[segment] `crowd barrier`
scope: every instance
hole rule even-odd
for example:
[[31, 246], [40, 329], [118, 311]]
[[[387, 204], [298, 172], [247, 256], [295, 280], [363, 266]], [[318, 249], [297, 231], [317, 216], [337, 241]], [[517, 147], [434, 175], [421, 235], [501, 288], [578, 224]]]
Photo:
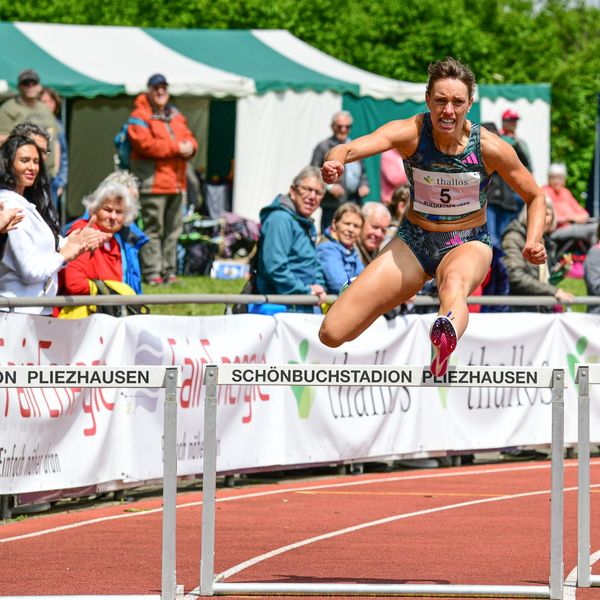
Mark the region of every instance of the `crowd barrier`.
[[579, 365], [576, 374], [576, 382], [578, 386], [578, 548], [577, 571], [577, 587], [595, 587], [600, 586], [600, 575], [591, 575], [590, 554], [591, 550], [590, 537], [590, 397], [589, 385], [600, 384], [600, 365]]
[[[177, 462], [176, 450], [177, 434], [177, 393], [179, 377], [179, 367], [153, 366], [139, 366], [105, 366], [86, 367], [78, 366], [63, 366], [1, 367], [0, 372], [0, 388], [56, 388], [73, 387], [73, 376], [77, 377], [77, 386], [83, 388], [113, 387], [126, 389], [141, 388], [165, 388], [164, 415], [163, 493], [161, 600], [175, 600], [182, 589], [176, 582], [176, 518]], [[119, 600], [140, 598], [140, 596], [124, 596], [116, 596]], [[11, 597], [0, 596], [0, 600], [7, 600]]]
[[[204, 414], [203, 499], [200, 578], [200, 596], [225, 595], [288, 594], [364, 595], [477, 596], [549, 598], [555, 600], [563, 599], [564, 567], [563, 563], [564, 461], [564, 398], [565, 370], [546, 367], [451, 367], [443, 378], [435, 378], [427, 368], [410, 366], [336, 365], [283, 365], [221, 364], [205, 366], [204, 375], [206, 394]], [[463, 585], [307, 583], [281, 583], [260, 582], [228, 583], [219, 581], [214, 572], [215, 548], [215, 514], [217, 439], [217, 407], [218, 389], [220, 385], [243, 385], [253, 383], [278, 386], [301, 385], [330, 386], [334, 385], [355, 386], [362, 385], [356, 375], [367, 371], [377, 372], [384, 386], [425, 387], [502, 387], [545, 388], [552, 390], [551, 508], [550, 515], [550, 570], [548, 586], [520, 585]]]

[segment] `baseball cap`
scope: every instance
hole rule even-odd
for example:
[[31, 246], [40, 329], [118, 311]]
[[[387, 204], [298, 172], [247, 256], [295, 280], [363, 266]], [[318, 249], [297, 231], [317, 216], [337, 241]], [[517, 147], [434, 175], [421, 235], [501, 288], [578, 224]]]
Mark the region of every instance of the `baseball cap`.
[[38, 74], [35, 70], [31, 69], [26, 69], [19, 74], [18, 79], [18, 86], [27, 81], [34, 81], [36, 84], [40, 82], [40, 78]]
[[158, 73], [153, 75], [148, 79], [147, 85], [148, 87], [152, 87], [162, 85], [168, 86], [168, 83], [164, 75]]
[[502, 120], [519, 120], [520, 118], [519, 114], [514, 110], [510, 109], [506, 109], [502, 115]]

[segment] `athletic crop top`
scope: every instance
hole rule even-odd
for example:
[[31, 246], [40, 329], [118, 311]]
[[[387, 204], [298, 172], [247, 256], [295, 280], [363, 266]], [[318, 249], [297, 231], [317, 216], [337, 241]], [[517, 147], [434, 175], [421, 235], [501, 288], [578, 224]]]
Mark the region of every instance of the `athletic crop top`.
[[416, 151], [413, 155], [403, 161], [409, 183], [413, 208], [422, 217], [431, 221], [455, 221], [486, 206], [487, 201], [486, 192], [491, 178], [486, 172], [481, 155], [480, 134], [480, 125], [472, 122], [468, 142], [464, 151], [457, 155], [444, 154], [436, 148], [432, 133], [432, 124], [430, 114], [425, 112]]

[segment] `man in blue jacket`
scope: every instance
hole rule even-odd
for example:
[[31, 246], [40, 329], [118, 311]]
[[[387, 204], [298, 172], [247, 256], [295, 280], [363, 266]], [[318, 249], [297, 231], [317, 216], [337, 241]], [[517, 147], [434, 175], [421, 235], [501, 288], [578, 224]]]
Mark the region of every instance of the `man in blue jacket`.
[[[317, 234], [312, 215], [319, 206], [324, 195], [324, 185], [319, 167], [310, 166], [304, 168], [294, 179], [287, 195], [279, 194], [270, 205], [261, 210], [260, 216], [261, 224], [257, 276], [258, 294], [309, 294], [316, 295], [322, 303], [325, 299], [324, 279], [316, 251], [316, 242]], [[296, 306], [292, 309], [301, 312], [313, 312], [314, 306]]]

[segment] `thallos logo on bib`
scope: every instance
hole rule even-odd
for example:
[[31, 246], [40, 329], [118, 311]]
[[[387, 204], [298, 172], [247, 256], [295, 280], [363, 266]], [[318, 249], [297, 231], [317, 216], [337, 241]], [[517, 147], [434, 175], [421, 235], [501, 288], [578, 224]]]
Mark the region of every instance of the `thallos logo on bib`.
[[414, 191], [414, 209], [419, 212], [437, 215], [462, 215], [479, 210], [480, 206], [479, 192], [481, 175], [476, 172], [449, 173], [425, 171], [418, 169], [413, 169]]

